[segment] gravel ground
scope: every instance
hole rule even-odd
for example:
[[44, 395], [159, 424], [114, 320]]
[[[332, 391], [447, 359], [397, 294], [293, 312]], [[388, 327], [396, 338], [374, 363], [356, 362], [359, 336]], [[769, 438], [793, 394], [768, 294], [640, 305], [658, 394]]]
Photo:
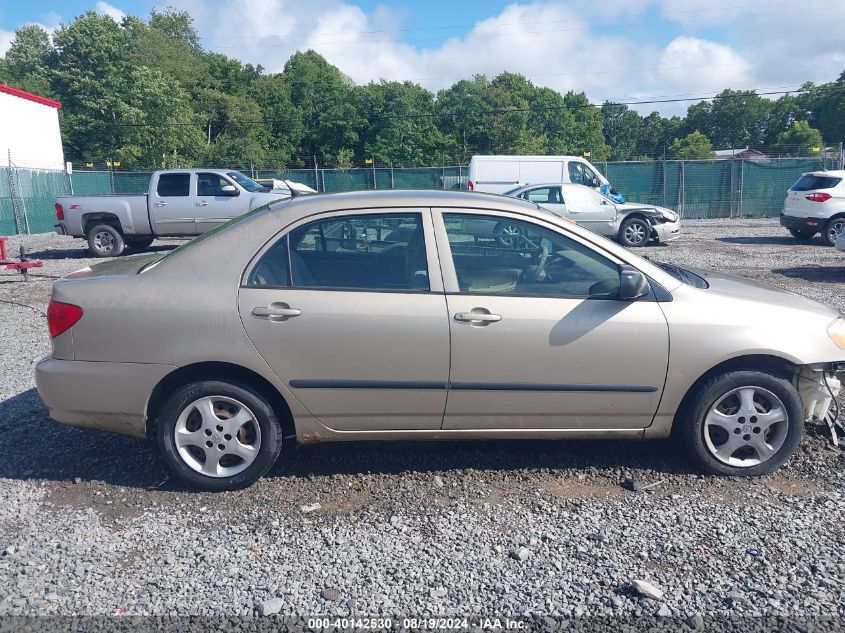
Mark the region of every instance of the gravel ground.
[[[52, 278], [89, 264], [82, 243], [50, 234], [10, 239], [12, 253], [20, 242], [46, 264], [28, 284], [12, 273], [0, 275], [0, 614], [281, 615], [488, 615], [526, 617], [672, 615], [700, 626], [700, 617], [845, 615], [844, 452], [829, 445], [825, 431], [811, 428], [797, 456], [776, 474], [751, 481], [696, 475], [667, 443], [590, 442], [376, 443], [301, 447], [289, 453], [268, 475], [247, 491], [219, 494], [186, 492], [169, 479], [151, 446], [140, 440], [61, 426], [50, 421], [33, 386], [33, 365], [50, 350], [44, 315]], [[803, 293], [845, 311], [843, 253], [815, 244], [796, 246], [773, 220], [686, 221], [684, 237], [670, 245], [644, 249], [643, 254], [670, 262], [730, 271]], [[645, 580], [660, 590], [647, 598], [631, 584]], [[627, 477], [651, 488], [634, 493], [619, 483]], [[302, 506], [316, 503], [320, 509], [304, 513]]]

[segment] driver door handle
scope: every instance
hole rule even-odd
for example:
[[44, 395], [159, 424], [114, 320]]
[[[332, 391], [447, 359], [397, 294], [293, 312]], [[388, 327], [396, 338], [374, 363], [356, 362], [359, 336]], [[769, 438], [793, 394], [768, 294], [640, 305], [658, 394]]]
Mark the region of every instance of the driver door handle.
[[197, 206], [208, 206], [209, 203], [206, 201], [204, 200], [197, 203]]
[[163, 201], [157, 201], [154, 205], [154, 206], [159, 207], [163, 207], [167, 205], [167, 203]]
[[282, 307], [280, 306], [277, 307], [272, 305], [267, 307], [255, 307], [252, 311], [252, 315], [257, 317], [276, 318], [295, 317], [301, 315], [301, 310], [299, 309]]
[[457, 313], [453, 316], [455, 320], [461, 322], [497, 322], [502, 320], [501, 315], [495, 314], [476, 312], [470, 312], [466, 313]]

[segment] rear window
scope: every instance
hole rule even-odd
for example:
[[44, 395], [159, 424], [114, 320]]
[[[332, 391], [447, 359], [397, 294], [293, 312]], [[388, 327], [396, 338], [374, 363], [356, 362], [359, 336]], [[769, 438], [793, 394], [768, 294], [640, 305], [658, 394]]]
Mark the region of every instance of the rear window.
[[838, 185], [842, 179], [837, 177], [812, 175], [804, 175], [790, 188], [794, 191], [806, 191], [832, 188]]
[[157, 194], [162, 197], [185, 197], [190, 195], [190, 174], [161, 174], [159, 178], [157, 186]]

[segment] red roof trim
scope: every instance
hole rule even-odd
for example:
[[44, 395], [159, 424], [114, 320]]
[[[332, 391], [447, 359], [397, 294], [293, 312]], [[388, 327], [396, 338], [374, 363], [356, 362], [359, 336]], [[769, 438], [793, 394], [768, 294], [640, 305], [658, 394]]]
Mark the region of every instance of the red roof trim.
[[60, 102], [27, 92], [4, 84], [0, 84], [0, 92], [8, 94], [32, 101], [55, 108], [60, 108], [63, 106]]

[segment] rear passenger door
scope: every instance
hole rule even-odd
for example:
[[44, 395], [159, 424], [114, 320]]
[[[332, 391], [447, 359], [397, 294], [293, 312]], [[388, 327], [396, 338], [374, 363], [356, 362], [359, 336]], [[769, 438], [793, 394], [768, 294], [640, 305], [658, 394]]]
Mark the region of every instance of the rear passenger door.
[[160, 173], [148, 197], [148, 202], [151, 222], [155, 235], [170, 236], [196, 235], [193, 200], [191, 185], [192, 176], [190, 172]]
[[324, 214], [301, 222], [269, 244], [248, 268], [239, 293], [239, 309], [243, 325], [259, 353], [311, 414], [336, 431], [366, 431], [439, 429], [442, 423], [449, 369], [449, 324], [429, 209], [403, 209]]

